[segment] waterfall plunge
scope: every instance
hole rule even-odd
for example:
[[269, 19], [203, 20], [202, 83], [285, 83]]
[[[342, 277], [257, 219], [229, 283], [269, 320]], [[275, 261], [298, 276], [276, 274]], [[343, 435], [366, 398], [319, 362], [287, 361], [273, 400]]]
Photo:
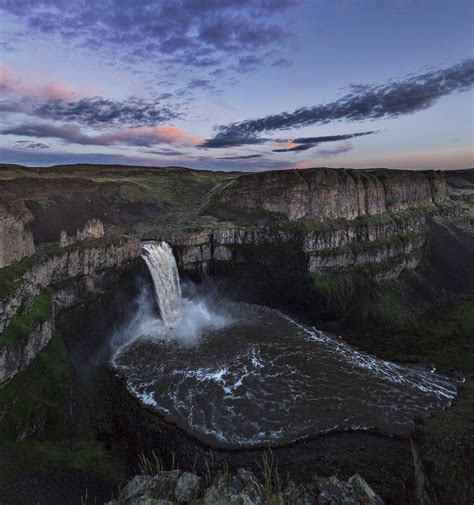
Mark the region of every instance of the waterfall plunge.
[[210, 290], [197, 289], [189, 280], [184, 286], [185, 296], [182, 295], [178, 269], [170, 246], [164, 241], [159, 242], [152, 241], [143, 243], [143, 252], [142, 256], [148, 267], [153, 283], [156, 301], [159, 307], [161, 319], [156, 318], [154, 302], [151, 298], [148, 286], [142, 286], [140, 294], [134, 302], [134, 308], [129, 318], [114, 334], [111, 340], [111, 346], [115, 354], [138, 338], [159, 339], [171, 339], [183, 345], [195, 345], [204, 330], [221, 328], [231, 323], [232, 319], [225, 309], [218, 303], [218, 294]]
[[176, 320], [179, 314], [177, 309], [181, 299], [181, 289], [177, 265], [170, 246], [165, 241], [159, 242], [148, 242], [143, 244], [143, 258], [147, 265], [153, 281], [156, 299], [159, 307], [162, 320], [165, 325], [168, 325]]

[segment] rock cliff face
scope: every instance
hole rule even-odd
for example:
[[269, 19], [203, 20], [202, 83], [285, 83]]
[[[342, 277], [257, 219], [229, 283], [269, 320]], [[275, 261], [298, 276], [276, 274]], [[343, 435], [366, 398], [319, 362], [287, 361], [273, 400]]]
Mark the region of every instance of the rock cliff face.
[[82, 229], [76, 231], [76, 234], [69, 236], [65, 230], [61, 230], [60, 235], [60, 247], [66, 247], [75, 243], [81, 242], [87, 240], [102, 238], [105, 233], [103, 223], [98, 219], [94, 219], [89, 221], [88, 221]]
[[281, 229], [273, 226], [261, 227], [239, 227], [213, 230], [190, 235], [173, 236], [170, 240], [173, 244], [177, 255], [179, 265], [183, 271], [205, 274], [209, 273], [213, 264], [224, 262], [244, 263], [253, 262], [271, 265], [273, 261], [272, 251], [279, 250], [283, 253], [298, 253], [300, 267], [303, 271], [320, 274], [326, 272], [347, 270], [374, 264], [394, 263], [392, 270], [381, 271], [379, 277], [395, 278], [403, 268], [415, 268], [420, 260], [420, 252], [426, 241], [425, 225], [426, 215], [418, 211], [411, 211], [395, 215], [385, 215], [383, 221], [360, 219], [344, 222], [333, 222], [318, 229], [308, 228], [288, 227]]
[[361, 216], [372, 215], [402, 211], [409, 208], [420, 207], [443, 203], [447, 196], [447, 187], [441, 172], [424, 172], [381, 170], [354, 170], [318, 168], [316, 169], [266, 172], [242, 175], [214, 193], [210, 207], [218, 210], [227, 207], [246, 210], [261, 210], [284, 215], [291, 221], [303, 218], [310, 218], [316, 221], [339, 219], [351, 220]]
[[14, 205], [0, 204], [0, 268], [7, 266], [27, 256], [32, 256], [35, 252], [32, 233], [28, 226], [33, 217], [29, 211], [18, 205]]
[[[112, 242], [97, 243], [97, 241], [70, 247], [48, 256], [26, 271], [17, 285], [0, 304], [0, 331], [4, 340], [11, 333], [19, 336], [6, 342], [0, 341], [0, 384], [10, 380], [17, 372], [26, 368], [51, 339], [54, 328], [54, 316], [60, 310], [91, 294], [100, 292], [102, 278], [112, 269], [120, 269], [130, 261], [141, 256], [141, 245], [138, 238], [123, 237]], [[36, 305], [39, 296], [46, 297], [50, 307], [46, 309], [42, 307], [41, 317], [33, 317], [39, 311]], [[24, 336], [18, 329], [26, 324], [29, 328]], [[11, 325], [16, 325], [12, 330]]]
[[[267, 172], [255, 174], [245, 174], [215, 188], [210, 194], [202, 211], [222, 220], [207, 231], [170, 237], [181, 270], [190, 274], [236, 276], [236, 284], [248, 278], [241, 290], [250, 289], [255, 281], [265, 293], [281, 291], [279, 297], [294, 297], [329, 306], [347, 307], [368, 282], [398, 278], [403, 271], [418, 268], [429, 239], [428, 217], [446, 212], [456, 212], [447, 195], [447, 185], [439, 172], [324, 169], [316, 169]], [[320, 301], [341, 292], [348, 297], [345, 301]], [[328, 318], [341, 316], [333, 313]]]

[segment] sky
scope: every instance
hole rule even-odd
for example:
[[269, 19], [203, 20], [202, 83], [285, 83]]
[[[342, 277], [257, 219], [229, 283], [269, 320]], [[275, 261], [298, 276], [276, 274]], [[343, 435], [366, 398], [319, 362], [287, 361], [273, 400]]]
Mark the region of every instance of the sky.
[[0, 162], [40, 166], [69, 163], [105, 163], [253, 171], [321, 166], [340, 167], [381, 167], [407, 169], [454, 169], [474, 167], [473, 139], [474, 135], [474, 2], [468, 0], [72, 0], [0, 0]]

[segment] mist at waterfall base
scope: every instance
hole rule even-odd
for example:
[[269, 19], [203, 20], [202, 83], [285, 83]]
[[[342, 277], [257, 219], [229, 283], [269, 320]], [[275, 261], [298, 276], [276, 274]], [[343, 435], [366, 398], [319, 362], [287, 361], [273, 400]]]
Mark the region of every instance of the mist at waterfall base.
[[111, 354], [138, 339], [171, 340], [183, 346], [192, 346], [196, 344], [204, 331], [214, 328], [222, 328], [231, 322], [231, 316], [224, 306], [219, 306], [217, 293], [211, 285], [198, 286], [190, 281], [185, 281], [182, 285], [182, 297], [173, 305], [173, 310], [176, 314], [176, 319], [167, 324], [162, 319], [156, 305], [155, 294], [150, 283], [143, 281], [140, 286], [139, 296], [133, 301], [129, 317], [119, 328], [114, 331], [110, 341]]
[[[125, 380], [129, 392], [166, 419], [209, 445], [232, 448], [287, 444], [295, 440], [336, 430], [375, 429], [392, 434], [406, 434], [412, 429], [413, 419], [448, 406], [456, 394], [458, 381], [420, 367], [398, 365], [355, 350], [341, 339], [301, 324], [276, 310], [261, 306], [222, 300], [211, 290], [184, 283], [182, 293], [178, 278], [175, 287], [153, 285], [163, 296], [168, 296], [171, 321], [165, 322], [158, 317], [157, 304], [164, 306], [148, 282], [136, 301], [134, 314], [115, 336], [116, 351], [112, 363]], [[170, 249], [162, 245], [157, 254], [162, 255], [158, 268], [162, 281], [174, 283], [177, 275], [176, 265]]]

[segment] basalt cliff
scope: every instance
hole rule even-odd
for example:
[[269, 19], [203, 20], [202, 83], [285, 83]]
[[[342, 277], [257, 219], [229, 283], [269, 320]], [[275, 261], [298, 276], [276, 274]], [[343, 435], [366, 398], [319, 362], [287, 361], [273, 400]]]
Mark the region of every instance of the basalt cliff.
[[[78, 470], [82, 476], [98, 473], [97, 460], [111, 473], [108, 457], [121, 447], [137, 459], [141, 439], [148, 430], [163, 443], [157, 450], [174, 450], [170, 437], [189, 447], [188, 439], [173, 429], [144, 422], [135, 405], [124, 393], [123, 386], [99, 367], [100, 387], [81, 386], [90, 371], [91, 361], [137, 294], [137, 284], [151, 282], [141, 257], [141, 240], [163, 239], [172, 246], [182, 277], [205, 283], [211, 280], [225, 296], [279, 308], [341, 335], [356, 346], [388, 359], [428, 364], [468, 376], [474, 372], [472, 331], [474, 290], [474, 179], [471, 171], [454, 172], [332, 169], [326, 168], [254, 173], [193, 171], [188, 169], [81, 165], [34, 168], [0, 164], [0, 442], [12, 459], [20, 462], [16, 442], [32, 444], [25, 454], [34, 461], [39, 439], [53, 448], [48, 460], [52, 469], [58, 458], [66, 462], [71, 443], [86, 461]], [[456, 485], [472, 461], [469, 428], [464, 421], [471, 401], [472, 381], [466, 381], [455, 409], [417, 427], [412, 441], [417, 472], [410, 471], [412, 448], [409, 441], [384, 440], [381, 434], [317, 442], [322, 454], [335, 451], [335, 460], [323, 463], [328, 476], [342, 468], [344, 480], [359, 470], [353, 467], [363, 444], [370, 457], [363, 474], [389, 504], [405, 493], [398, 503], [410, 503], [408, 496], [447, 503], [473, 496]], [[393, 476], [384, 471], [388, 453], [401, 471]], [[439, 432], [454, 440], [447, 452], [439, 438]], [[444, 462], [456, 460], [447, 482]], [[20, 492], [17, 479], [12, 478], [10, 497]], [[89, 445], [78, 448], [71, 440], [86, 440]], [[303, 447], [288, 450], [292, 458]], [[183, 449], [184, 460], [194, 458]], [[111, 424], [119, 434], [109, 435]]]
[[175, 247], [181, 269], [191, 274], [235, 275], [238, 283], [251, 276], [255, 288], [267, 293], [278, 287], [278, 299], [299, 297], [304, 305], [313, 303], [313, 312], [324, 318], [342, 317], [352, 308], [355, 299], [360, 299], [360, 290], [372, 281], [397, 280], [403, 272], [415, 270], [430, 249], [432, 228], [445, 219], [456, 219], [460, 214], [460, 206], [449, 197], [447, 184], [442, 173], [376, 170], [365, 171], [322, 168], [242, 175], [217, 185], [208, 194], [199, 212], [217, 217], [218, 223], [197, 233], [181, 233], [168, 237]]

